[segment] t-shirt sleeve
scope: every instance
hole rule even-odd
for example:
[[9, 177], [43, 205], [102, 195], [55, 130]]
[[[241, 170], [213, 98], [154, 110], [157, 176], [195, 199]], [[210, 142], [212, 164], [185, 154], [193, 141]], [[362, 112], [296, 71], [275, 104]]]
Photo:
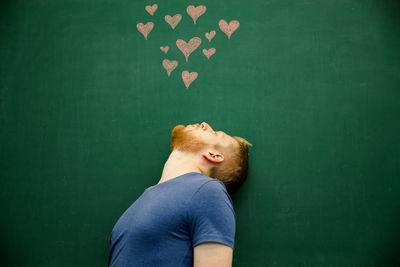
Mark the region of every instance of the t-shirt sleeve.
[[189, 222], [193, 248], [194, 247], [203, 242], [216, 242], [224, 244], [233, 248], [234, 244], [236, 221], [236, 216], [233, 207], [232, 201], [223, 183], [216, 179], [207, 182], [200, 187], [194, 194], [189, 205]]

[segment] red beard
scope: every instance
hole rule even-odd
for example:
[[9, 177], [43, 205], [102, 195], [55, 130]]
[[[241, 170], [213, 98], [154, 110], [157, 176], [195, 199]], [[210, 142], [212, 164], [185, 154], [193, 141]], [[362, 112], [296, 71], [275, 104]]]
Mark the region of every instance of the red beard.
[[171, 142], [170, 146], [172, 151], [175, 149], [182, 151], [191, 152], [195, 153], [200, 151], [206, 147], [207, 145], [206, 143], [197, 139], [189, 132], [185, 131], [185, 129], [186, 129], [184, 125], [176, 125], [172, 131], [171, 136]]

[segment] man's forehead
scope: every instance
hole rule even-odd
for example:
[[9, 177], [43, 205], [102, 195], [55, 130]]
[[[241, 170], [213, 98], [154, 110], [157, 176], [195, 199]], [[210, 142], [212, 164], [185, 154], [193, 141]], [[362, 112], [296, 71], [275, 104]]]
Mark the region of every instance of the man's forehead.
[[233, 137], [225, 133], [223, 133], [222, 138], [225, 142], [224, 141], [224, 146], [228, 147], [235, 150], [238, 146], [239, 145], [236, 139]]
[[234, 137], [230, 136], [229, 136], [233, 146], [235, 149], [239, 147], [239, 143], [238, 142]]
[[229, 139], [229, 140], [232, 144], [236, 144], [237, 142], [237, 140], [235, 138], [228, 134], [223, 131], [221, 131], [223, 135], [224, 138]]

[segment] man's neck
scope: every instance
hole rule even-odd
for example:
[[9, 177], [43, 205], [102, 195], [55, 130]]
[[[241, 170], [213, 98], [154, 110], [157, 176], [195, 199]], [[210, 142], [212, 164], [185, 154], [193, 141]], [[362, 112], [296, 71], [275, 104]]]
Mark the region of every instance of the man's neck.
[[167, 161], [164, 166], [161, 178], [158, 184], [169, 180], [190, 172], [197, 172], [205, 174], [204, 170], [201, 169], [197, 164], [196, 159], [193, 154], [187, 152], [181, 151], [175, 149], [170, 155]]

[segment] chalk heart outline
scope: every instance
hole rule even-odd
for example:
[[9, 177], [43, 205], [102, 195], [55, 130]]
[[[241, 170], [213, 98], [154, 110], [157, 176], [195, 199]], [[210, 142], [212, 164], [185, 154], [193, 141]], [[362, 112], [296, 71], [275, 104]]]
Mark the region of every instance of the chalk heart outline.
[[197, 79], [198, 75], [198, 73], [196, 72], [190, 72], [186, 70], [185, 69], [182, 73], [182, 79], [187, 89], [188, 87], [189, 89], [190, 84], [195, 80]]
[[211, 41], [215, 36], [216, 35], [216, 31], [214, 30], [210, 31], [209, 33], [207, 32], [206, 31], [205, 36], [209, 41], [210, 43]]
[[199, 47], [202, 41], [201, 40], [199, 37], [193, 37], [187, 44], [183, 39], [178, 39], [176, 42], [176, 44], [179, 49], [184, 55], [186, 59], [186, 62], [188, 62], [189, 55]]
[[149, 5], [145, 7], [145, 9], [149, 14], [153, 16], [157, 9], [158, 9], [158, 5], [157, 4], [153, 4], [152, 6]]
[[147, 22], [146, 24], [140, 23], [137, 24], [137, 29], [142, 33], [146, 40], [148, 35], [152, 30], [154, 26], [154, 23], [152, 22]]
[[178, 61], [174, 60], [171, 61], [167, 59], [164, 59], [162, 63], [163, 66], [167, 72], [168, 76], [169, 77], [171, 73], [178, 65]]
[[181, 20], [182, 19], [182, 15], [181, 14], [177, 14], [172, 17], [170, 15], [166, 15], [165, 17], [165, 21], [173, 28], [171, 29], [175, 29], [175, 28]]
[[229, 24], [224, 20], [222, 18], [219, 22], [219, 26], [222, 32], [223, 31], [228, 37], [229, 40], [233, 32], [235, 32], [240, 25], [239, 21], [235, 20], [230, 21]]
[[200, 5], [196, 7], [192, 5], [189, 5], [187, 8], [187, 12], [192, 18], [194, 22], [195, 25], [197, 20], [197, 19], [207, 11], [206, 6], [202, 5]]
[[166, 54], [168, 52], [169, 48], [169, 46], [164, 46], [166, 47], [160, 46], [160, 50], [164, 52]]
[[207, 50], [205, 49], [202, 50], [203, 54], [207, 57], [208, 60], [214, 53], [215, 55], [216, 50], [215, 48], [211, 48]]

